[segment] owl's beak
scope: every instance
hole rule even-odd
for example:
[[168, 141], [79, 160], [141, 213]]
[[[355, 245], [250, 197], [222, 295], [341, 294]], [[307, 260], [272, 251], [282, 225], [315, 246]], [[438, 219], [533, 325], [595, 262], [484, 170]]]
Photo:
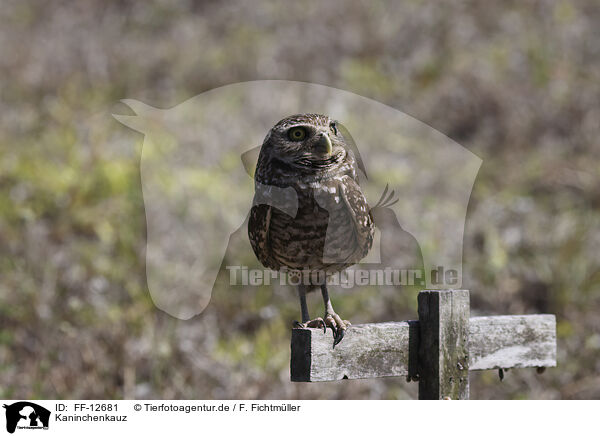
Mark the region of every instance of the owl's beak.
[[331, 155], [332, 151], [332, 142], [327, 133], [321, 133], [319, 138], [315, 145], [315, 148], [317, 152], [324, 154], [328, 156]]

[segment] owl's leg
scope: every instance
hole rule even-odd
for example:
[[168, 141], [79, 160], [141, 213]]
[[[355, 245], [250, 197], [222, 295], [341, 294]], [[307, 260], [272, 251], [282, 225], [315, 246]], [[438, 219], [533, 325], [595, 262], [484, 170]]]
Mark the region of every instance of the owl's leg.
[[310, 320], [306, 299], [306, 295], [307, 287], [304, 285], [299, 285], [298, 290], [301, 308], [302, 319], [301, 323], [297, 321], [294, 322], [294, 327], [299, 328], [323, 328], [326, 332], [326, 326], [324, 320], [320, 317]]
[[302, 285], [299, 285], [298, 290], [300, 300], [302, 319], [302, 323], [306, 323], [309, 322], [310, 318], [307, 305], [306, 296], [306, 287]]
[[341, 342], [345, 334], [346, 330], [351, 324], [348, 320], [342, 320], [339, 316], [334, 310], [328, 294], [328, 292], [326, 284], [321, 284], [321, 289], [326, 311], [325, 314], [325, 325], [331, 328], [333, 332], [334, 338], [334, 342], [333, 347]]

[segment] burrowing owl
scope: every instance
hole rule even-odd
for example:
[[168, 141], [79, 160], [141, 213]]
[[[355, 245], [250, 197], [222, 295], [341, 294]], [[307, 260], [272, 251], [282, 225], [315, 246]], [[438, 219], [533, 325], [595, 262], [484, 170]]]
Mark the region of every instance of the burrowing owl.
[[[276, 124], [268, 133], [262, 145], [255, 174], [255, 201], [250, 214], [248, 229], [250, 242], [256, 255], [263, 265], [274, 270], [287, 270], [298, 275], [302, 282], [299, 286], [302, 322], [297, 324], [304, 327], [330, 327], [334, 335], [334, 346], [341, 341], [350, 322], [341, 319], [335, 312], [328, 295], [325, 276], [338, 272], [356, 263], [366, 256], [373, 243], [374, 225], [368, 204], [359, 185], [356, 158], [341, 132], [337, 122], [324, 115], [312, 114], [301, 114], [287, 117]], [[325, 316], [310, 321], [306, 301], [306, 293], [320, 286], [325, 306]], [[257, 201], [260, 191], [272, 188], [294, 195], [281, 194], [279, 200], [271, 198], [267, 205], [263, 200]], [[294, 212], [289, 212], [287, 202], [294, 203]]]

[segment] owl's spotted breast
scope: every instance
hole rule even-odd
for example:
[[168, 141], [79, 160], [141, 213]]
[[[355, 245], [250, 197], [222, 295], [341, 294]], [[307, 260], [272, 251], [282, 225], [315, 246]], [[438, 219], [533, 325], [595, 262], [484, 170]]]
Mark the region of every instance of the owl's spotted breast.
[[290, 269], [301, 269], [325, 271], [339, 271], [359, 261], [368, 251], [372, 243], [368, 222], [366, 228], [367, 238], [360, 238], [357, 233], [354, 222], [338, 187], [336, 183], [326, 183], [316, 188], [297, 188], [299, 203], [297, 215], [292, 217], [276, 209], [272, 211], [268, 243], [271, 249], [271, 255], [277, 263]]

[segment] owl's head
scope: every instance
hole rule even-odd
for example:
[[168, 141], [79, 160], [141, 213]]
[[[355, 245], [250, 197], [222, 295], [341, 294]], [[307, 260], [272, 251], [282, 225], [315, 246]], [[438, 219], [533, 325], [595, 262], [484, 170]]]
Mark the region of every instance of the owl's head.
[[287, 117], [278, 122], [268, 133], [263, 143], [262, 152], [267, 153], [271, 159], [276, 159], [291, 166], [301, 168], [318, 168], [329, 167], [344, 160], [347, 153], [344, 137], [340, 131], [337, 122], [324, 115], [314, 114], [300, 114]]

